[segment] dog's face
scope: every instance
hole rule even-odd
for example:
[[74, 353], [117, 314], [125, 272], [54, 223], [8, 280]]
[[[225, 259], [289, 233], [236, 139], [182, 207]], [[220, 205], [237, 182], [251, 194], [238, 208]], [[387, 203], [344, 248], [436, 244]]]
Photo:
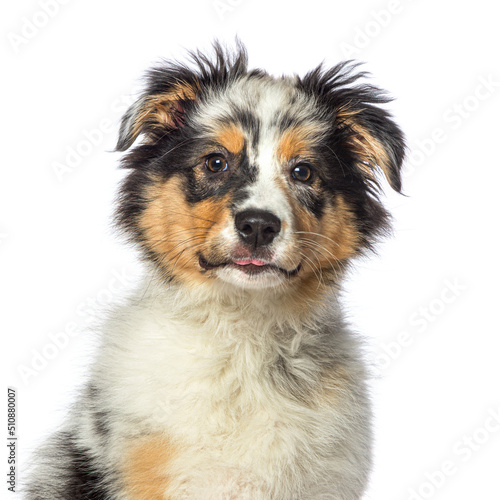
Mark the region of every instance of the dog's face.
[[218, 280], [243, 288], [265, 288], [305, 283], [320, 285], [335, 279], [349, 259], [370, 246], [374, 239], [387, 225], [387, 214], [377, 198], [378, 185], [375, 169], [380, 168], [394, 189], [400, 190], [399, 172], [404, 153], [403, 135], [386, 112], [374, 105], [385, 101], [379, 90], [369, 86], [351, 86], [360, 75], [352, 75], [352, 67], [340, 65], [327, 72], [319, 68], [302, 78], [290, 77], [274, 78], [261, 71], [248, 71], [243, 49], [233, 59], [217, 47], [214, 63], [199, 53], [194, 58], [197, 68], [191, 70], [184, 66], [169, 65], [150, 71], [146, 92], [123, 118], [117, 150], [127, 150], [141, 133], [146, 139], [126, 156], [123, 166], [133, 169], [122, 187], [118, 220], [168, 278], [191, 285]]

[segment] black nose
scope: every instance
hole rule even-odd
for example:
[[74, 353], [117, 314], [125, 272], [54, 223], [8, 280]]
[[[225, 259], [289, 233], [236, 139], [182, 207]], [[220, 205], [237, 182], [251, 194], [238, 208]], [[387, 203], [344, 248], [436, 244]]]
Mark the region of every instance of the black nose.
[[256, 248], [260, 246], [269, 245], [279, 233], [281, 229], [281, 220], [273, 214], [267, 211], [251, 209], [238, 213], [235, 217], [235, 225], [239, 235], [244, 242], [251, 247]]

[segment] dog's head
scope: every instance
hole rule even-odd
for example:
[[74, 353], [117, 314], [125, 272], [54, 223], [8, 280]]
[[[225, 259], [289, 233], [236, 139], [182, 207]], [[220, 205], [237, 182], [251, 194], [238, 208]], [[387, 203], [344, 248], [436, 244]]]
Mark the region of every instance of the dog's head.
[[117, 149], [127, 151], [141, 134], [144, 140], [124, 157], [124, 167], [131, 170], [121, 189], [118, 213], [119, 224], [129, 233], [167, 278], [186, 284], [210, 283], [215, 280], [246, 288], [265, 288], [291, 284], [322, 284], [334, 281], [349, 259], [371, 246], [388, 224], [388, 215], [378, 199], [379, 186], [378, 171], [382, 172], [394, 190], [401, 191], [400, 170], [405, 148], [401, 131], [380, 104], [389, 101], [379, 89], [356, 81], [365, 74], [355, 72], [356, 65], [342, 63], [329, 70], [319, 67], [303, 77], [273, 77], [260, 70], [248, 71], [246, 52], [241, 46], [233, 56], [216, 44], [213, 60], [200, 53], [191, 54], [193, 65], [167, 64], [149, 71], [145, 92], [123, 117]]

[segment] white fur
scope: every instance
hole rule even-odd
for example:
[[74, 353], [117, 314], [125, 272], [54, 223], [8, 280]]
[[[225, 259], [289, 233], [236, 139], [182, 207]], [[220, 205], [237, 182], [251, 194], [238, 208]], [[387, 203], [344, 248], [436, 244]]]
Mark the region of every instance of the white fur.
[[[92, 383], [102, 390], [101, 402], [112, 415], [110, 422], [114, 445], [104, 449], [91, 433], [82, 439], [88, 443], [94, 442], [94, 451], [103, 463], [118, 463], [130, 445], [130, 436], [164, 432], [181, 450], [170, 465], [174, 478], [168, 492], [176, 499], [318, 499], [353, 500], [359, 498], [369, 466], [369, 411], [363, 391], [364, 370], [360, 363], [357, 341], [344, 328], [333, 297], [328, 307], [318, 307], [310, 317], [291, 317], [279, 308], [278, 294], [238, 290], [218, 284], [208, 290], [189, 291], [164, 285], [153, 276], [109, 321], [100, 353], [92, 375]], [[294, 372], [318, 392], [318, 403], [298, 401], [278, 391], [268, 372], [281, 355]], [[352, 383], [326, 388], [318, 377], [323, 367], [301, 351], [317, 344], [328, 350], [334, 364], [349, 371]], [[334, 392], [334, 402], [320, 398], [325, 388]], [[130, 500], [123, 492], [115, 498]]]

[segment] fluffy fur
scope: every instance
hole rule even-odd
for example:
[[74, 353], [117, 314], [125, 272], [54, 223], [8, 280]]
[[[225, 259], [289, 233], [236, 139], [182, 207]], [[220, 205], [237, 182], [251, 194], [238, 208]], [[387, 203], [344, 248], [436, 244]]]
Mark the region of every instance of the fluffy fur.
[[122, 160], [129, 172], [119, 194], [117, 217], [119, 226], [140, 249], [150, 268], [143, 285], [113, 313], [103, 328], [102, 342], [87, 387], [63, 429], [57, 432], [39, 452], [39, 459], [26, 493], [28, 500], [86, 499], [127, 500], [228, 499], [277, 500], [310, 499], [354, 500], [361, 498], [367, 483], [371, 460], [371, 411], [366, 389], [366, 375], [357, 338], [347, 329], [337, 302], [338, 286], [351, 259], [370, 247], [388, 226], [388, 215], [379, 200], [379, 171], [398, 192], [404, 149], [403, 134], [381, 105], [389, 100], [378, 88], [358, 82], [363, 76], [352, 63], [342, 63], [331, 69], [317, 68], [303, 77], [273, 77], [261, 70], [248, 70], [246, 52], [240, 45], [233, 55], [216, 44], [213, 58], [194, 52], [189, 65], [167, 62], [149, 71], [144, 92], [123, 118], [117, 149], [125, 152], [142, 136], [142, 140]]

